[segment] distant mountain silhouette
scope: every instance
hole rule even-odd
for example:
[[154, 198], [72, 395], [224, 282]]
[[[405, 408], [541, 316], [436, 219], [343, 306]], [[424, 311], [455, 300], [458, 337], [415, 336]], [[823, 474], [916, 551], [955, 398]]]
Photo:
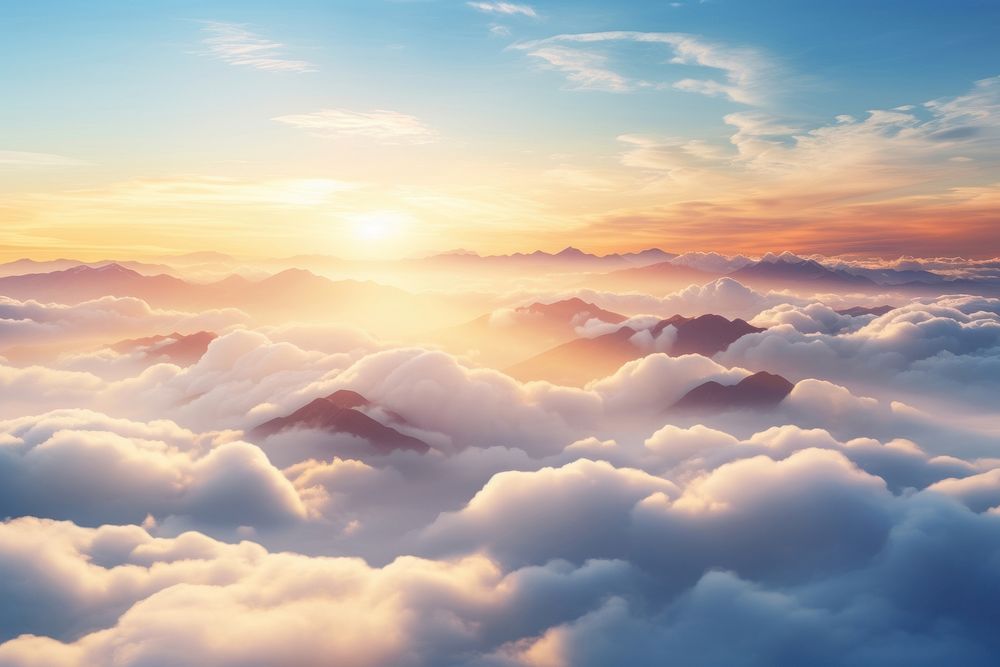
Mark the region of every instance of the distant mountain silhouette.
[[147, 276], [115, 262], [98, 267], [80, 265], [59, 271], [11, 276], [0, 278], [0, 294], [23, 300], [34, 299], [41, 301], [72, 304], [105, 296], [134, 296], [151, 302], [173, 301], [173, 296], [184, 291], [189, 285], [182, 280], [165, 274]]
[[854, 317], [868, 315], [872, 315], [881, 316], [895, 309], [895, 306], [886, 305], [873, 307], [856, 306], [849, 308], [834, 311], [840, 314]]
[[[624, 326], [613, 332], [592, 338], [580, 338], [561, 345], [507, 368], [506, 373], [521, 381], [540, 380], [571, 386], [581, 386], [592, 380], [612, 374], [625, 363], [642, 357], [652, 352], [636, 343], [632, 338], [641, 330]], [[730, 320], [713, 313], [692, 318], [677, 315], [659, 322], [648, 330], [654, 336], [659, 336], [667, 326], [674, 326], [678, 332], [668, 351], [670, 355], [697, 354], [711, 356], [726, 349], [734, 341], [747, 334], [764, 331], [740, 319]]]
[[79, 266], [60, 271], [0, 278], [0, 294], [18, 299], [73, 304], [106, 296], [141, 298], [153, 307], [186, 311], [233, 307], [268, 320], [292, 318], [305, 321], [338, 319], [376, 331], [397, 332], [409, 322], [415, 331], [421, 327], [420, 319], [399, 318], [399, 312], [423, 313], [427, 318], [438, 313], [454, 322], [452, 312], [468, 312], [446, 296], [417, 294], [369, 281], [342, 280], [334, 281], [301, 269], [289, 269], [260, 280], [252, 280], [236, 275], [211, 283], [195, 283], [164, 275], [146, 276], [115, 263], [97, 268]]
[[903, 284], [912, 282], [939, 283], [948, 281], [948, 277], [926, 270], [902, 269], [873, 269], [844, 266], [842, 270], [852, 274], [868, 278], [879, 284], [890, 286]]
[[830, 269], [813, 260], [794, 260], [780, 257], [776, 259], [763, 260], [731, 272], [729, 276], [746, 285], [757, 288], [774, 289], [794, 288], [804, 285], [814, 288], [818, 287], [835, 289], [849, 287], [862, 289], [876, 287], [876, 283], [868, 278], [850, 273], [840, 269]]
[[117, 352], [124, 354], [142, 350], [150, 358], [165, 358], [172, 363], [182, 366], [187, 366], [196, 363], [205, 353], [209, 345], [218, 335], [213, 332], [201, 331], [193, 334], [185, 335], [175, 332], [168, 335], [158, 335], [149, 337], [119, 341], [110, 347]]
[[639, 292], [657, 295], [661, 295], [676, 291], [692, 284], [703, 284], [719, 278], [720, 274], [705, 271], [685, 265], [674, 264], [669, 261], [663, 261], [641, 267], [619, 269], [608, 273], [592, 276], [583, 281], [582, 285], [595, 289], [605, 289], [614, 291]]
[[546, 323], [562, 327], [570, 326], [581, 323], [586, 320], [595, 318], [610, 323], [618, 323], [626, 320], [625, 316], [599, 307], [591, 303], [575, 297], [551, 303], [543, 303], [537, 302], [515, 310], [534, 315], [539, 315]]
[[478, 350], [480, 361], [497, 366], [504, 366], [564, 342], [574, 339], [578, 334], [574, 329], [592, 318], [613, 324], [618, 324], [626, 319], [624, 315], [603, 309], [591, 303], [576, 297], [550, 303], [536, 303], [516, 308], [500, 322], [494, 314], [484, 315], [464, 324], [435, 332], [430, 335], [431, 339], [458, 354], [463, 354], [470, 349]]
[[491, 267], [497, 269], [525, 269], [523, 268], [572, 271], [579, 270], [609, 270], [617, 267], [640, 266], [662, 261], [677, 256], [660, 249], [654, 248], [632, 253], [599, 255], [588, 253], [572, 246], [555, 253], [536, 251], [529, 253], [516, 253], [505, 255], [481, 255], [468, 251], [452, 251], [432, 256], [418, 261], [433, 264], [450, 264], [468, 267]]
[[720, 411], [753, 408], [768, 408], [776, 406], [792, 391], [794, 385], [782, 376], [764, 372], [758, 372], [743, 379], [735, 385], [723, 385], [715, 381], [706, 382], [692, 389], [670, 408], [675, 411]]
[[111, 264], [116, 264], [144, 275], [171, 274], [175, 271], [169, 266], [162, 264], [152, 264], [135, 261], [120, 261], [104, 260], [93, 262], [87, 262], [71, 259], [61, 259], [37, 261], [27, 258], [0, 264], [0, 277], [6, 277], [60, 271], [82, 266], [98, 269]]
[[250, 432], [251, 437], [260, 438], [291, 429], [311, 429], [356, 436], [365, 440], [378, 452], [384, 454], [396, 450], [406, 450], [426, 453], [430, 447], [421, 440], [402, 433], [393, 428], [378, 421], [361, 410], [373, 406], [364, 396], [350, 390], [340, 390], [328, 396], [316, 399], [289, 415], [267, 421]]

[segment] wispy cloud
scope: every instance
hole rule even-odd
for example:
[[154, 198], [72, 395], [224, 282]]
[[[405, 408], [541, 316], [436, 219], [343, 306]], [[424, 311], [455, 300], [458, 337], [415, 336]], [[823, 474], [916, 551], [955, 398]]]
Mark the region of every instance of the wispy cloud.
[[538, 15], [534, 8], [525, 4], [518, 4], [506, 2], [481, 2], [467, 2], [468, 6], [482, 12], [509, 15], [521, 15], [536, 18]]
[[313, 113], [282, 115], [271, 120], [305, 130], [317, 135], [326, 137], [343, 136], [351, 136], [368, 138], [386, 144], [423, 144], [433, 142], [438, 134], [414, 116], [388, 110], [375, 110], [368, 112], [362, 112], [343, 109], [324, 109]]
[[232, 65], [251, 67], [265, 71], [288, 72], [310, 72], [317, 71], [313, 63], [303, 60], [286, 58], [284, 52], [285, 44], [270, 40], [248, 30], [245, 25], [221, 22], [204, 22], [202, 30], [209, 35], [202, 41], [208, 48], [207, 55]]
[[631, 134], [618, 136], [625, 148], [620, 163], [639, 172], [630, 195], [630, 208], [609, 214], [593, 228], [604, 239], [620, 239], [623, 234], [680, 247], [686, 238], [753, 252], [773, 244], [816, 252], [845, 252], [974, 254], [994, 251], [1000, 186], [995, 177], [1000, 159], [1000, 76], [979, 81], [964, 95], [885, 109], [873, 109], [857, 116], [839, 115], [824, 124], [809, 126], [753, 109], [726, 114], [723, 121], [734, 129], [728, 143]]
[[0, 167], [50, 167], [83, 166], [91, 163], [70, 157], [46, 153], [11, 151], [0, 150]]
[[221, 207], [245, 206], [304, 207], [328, 204], [333, 197], [359, 188], [358, 184], [325, 178], [303, 179], [244, 179], [229, 177], [197, 175], [180, 175], [169, 177], [136, 179], [93, 188], [79, 189], [44, 196], [46, 201], [77, 206], [84, 202], [91, 206], [126, 209], [149, 207], [162, 208]]
[[637, 85], [624, 76], [607, 67], [607, 59], [604, 55], [580, 49], [557, 45], [541, 45], [529, 52], [530, 56], [544, 61], [546, 67], [563, 73], [573, 88], [581, 90], [601, 90], [615, 92], [626, 92], [634, 89]]
[[[752, 49], [730, 47], [706, 41], [699, 37], [683, 33], [638, 32], [632, 31], [610, 31], [597, 33], [563, 34], [544, 39], [518, 44], [512, 48], [524, 51], [530, 56], [545, 61], [548, 66], [564, 73], [576, 89], [622, 92], [651, 87], [672, 87], [679, 90], [726, 98], [736, 102], [752, 105], [763, 103], [765, 78], [774, 67], [763, 55]], [[617, 72], [608, 66], [606, 56], [593, 50], [588, 46], [607, 42], [626, 42], [665, 45], [673, 52], [670, 64], [699, 66], [719, 70], [722, 74], [722, 79], [702, 78], [684, 78], [670, 84], [650, 82], [631, 78]], [[565, 47], [566, 43], [585, 46]]]

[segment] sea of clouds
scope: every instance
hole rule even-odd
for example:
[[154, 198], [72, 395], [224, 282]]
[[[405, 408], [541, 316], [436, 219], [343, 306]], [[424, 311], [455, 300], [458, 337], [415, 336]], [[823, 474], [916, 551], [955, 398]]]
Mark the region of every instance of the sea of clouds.
[[[0, 332], [6, 348], [40, 342], [68, 348], [45, 361], [0, 363], [0, 543], [0, 666], [49, 667], [220, 665], [231, 667], [425, 665], [568, 667], [592, 665], [995, 665], [1000, 641], [993, 625], [1000, 602], [1000, 427], [1000, 300], [967, 295], [897, 299], [886, 315], [845, 316], [836, 310], [880, 301], [759, 292], [726, 278], [664, 297], [592, 292], [577, 295], [632, 318], [717, 312], [767, 329], [744, 337], [714, 357], [669, 355], [669, 343], [580, 389], [518, 380], [431, 346], [387, 343], [346, 326], [257, 326], [238, 310], [191, 313], [155, 310], [138, 299], [108, 297], [71, 306], [0, 299]], [[301, 430], [254, 438], [252, 428], [341, 388], [359, 392], [431, 447], [430, 452], [361, 453], [327, 434]], [[666, 408], [704, 381], [732, 384], [759, 370], [782, 374], [796, 385], [775, 409], [675, 417]], [[151, 355], [77, 343], [204, 328], [219, 333], [199, 362], [184, 368]], [[600, 321], [577, 326], [603, 331]]]

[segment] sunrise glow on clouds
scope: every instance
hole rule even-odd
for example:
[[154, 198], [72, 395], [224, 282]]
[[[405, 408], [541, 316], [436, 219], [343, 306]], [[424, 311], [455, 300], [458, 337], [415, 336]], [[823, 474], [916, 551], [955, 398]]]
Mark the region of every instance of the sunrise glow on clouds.
[[5, 78], [0, 130], [0, 667], [328, 667], [994, 666], [1000, 647], [993, 621], [1000, 602], [1000, 80], [992, 3], [708, 1], [675, 2], [394, 0], [87, 3], [47, 0], [5, 7], [0, 53], [18, 68]]

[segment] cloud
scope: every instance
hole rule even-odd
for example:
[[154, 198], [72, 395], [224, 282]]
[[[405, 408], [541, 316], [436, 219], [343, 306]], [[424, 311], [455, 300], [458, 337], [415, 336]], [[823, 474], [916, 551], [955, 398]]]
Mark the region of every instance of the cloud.
[[557, 45], [538, 45], [529, 50], [527, 55], [544, 61], [547, 67], [562, 72], [570, 82], [573, 88], [581, 90], [598, 90], [612, 92], [627, 92], [634, 89], [634, 84], [624, 76], [607, 67], [607, 57], [580, 49]]
[[89, 162], [70, 157], [46, 153], [0, 150], [0, 168], [11, 167], [31, 168], [36, 167], [70, 167], [91, 165]]
[[802, 333], [814, 333], [839, 334], [859, 329], [865, 324], [875, 319], [874, 315], [852, 316], [841, 314], [828, 306], [818, 303], [813, 303], [805, 306], [782, 304], [763, 311], [754, 316], [751, 323], [758, 327], [768, 328], [787, 324]]
[[0, 421], [0, 516], [33, 516], [71, 520], [88, 525], [107, 523], [141, 523], [149, 514], [160, 521], [172, 516], [188, 517], [196, 523], [231, 526], [265, 526], [304, 519], [307, 511], [289, 481], [276, 470], [258, 448], [236, 440], [231, 433], [200, 437], [169, 422], [136, 423], [82, 410], [58, 410], [38, 416]]
[[[663, 296], [656, 296], [636, 291], [610, 291], [587, 289], [519, 292], [511, 294], [510, 298], [519, 302], [542, 299], [557, 300], [571, 298], [579, 298], [611, 311], [632, 316], [657, 316], [662, 319], [678, 314], [690, 317], [695, 317], [710, 313], [732, 318], [750, 319], [764, 310], [785, 304], [806, 305], [812, 301], [785, 291], [757, 291], [732, 278], [724, 277], [701, 284], [696, 283]], [[845, 295], [823, 294], [815, 297], [836, 306], [852, 306], [862, 304], [880, 305], [885, 303], [886, 295]], [[500, 309], [498, 317], [505, 317], [509, 309]]]
[[51, 369], [36, 365], [19, 368], [8, 366], [0, 357], [0, 394], [4, 399], [0, 404], [0, 418], [9, 418], [65, 406], [88, 406], [106, 386], [102, 379], [92, 373]]
[[195, 210], [199, 207], [213, 207], [258, 209], [262, 206], [287, 207], [302, 207], [327, 205], [333, 195], [357, 188], [356, 184], [326, 178], [254, 180], [229, 177], [190, 175], [130, 180], [90, 189], [79, 189], [48, 195], [47, 199], [53, 204], [66, 206], [66, 215], [73, 206], [101, 207], [113, 211], [133, 211], [138, 208]]
[[[473, 658], [481, 646], [493, 646], [512, 636], [537, 632], [553, 623], [572, 619], [575, 606], [596, 604], [603, 592], [627, 578], [627, 566], [605, 562], [572, 569], [556, 565], [506, 574], [482, 555], [442, 562], [405, 556], [377, 569], [356, 558], [316, 558], [297, 554], [268, 552], [255, 544], [226, 545], [191, 532], [173, 539], [154, 539], [138, 527], [83, 529], [67, 524], [28, 519], [0, 524], [0, 560], [5, 582], [34, 582], [48, 593], [45, 597], [24, 595], [25, 589], [11, 586], [4, 599], [17, 602], [16, 631], [31, 632], [0, 646], [0, 663], [7, 665], [48, 665], [52, 667], [79, 667], [116, 661], [124, 667], [187, 661], [209, 665], [255, 665], [291, 664], [308, 667], [332, 664], [359, 667], [393, 664], [435, 665], [451, 662], [464, 652]], [[59, 625], [64, 642], [43, 635]], [[204, 633], [207, 626], [220, 628], [224, 636]], [[33, 553], [18, 550], [14, 544], [32, 548]]]
[[[577, 89], [623, 92], [644, 88], [660, 88], [668, 86], [678, 90], [725, 98], [738, 103], [754, 105], [762, 103], [766, 95], [767, 81], [776, 67], [759, 52], [745, 48], [733, 48], [709, 42], [698, 36], [680, 33], [621, 31], [609, 31], [596, 33], [560, 34], [544, 39], [516, 44], [512, 48], [524, 51], [530, 56], [546, 61], [551, 68], [564, 72]], [[671, 64], [704, 67], [722, 71], [723, 80], [685, 78], [668, 83], [657, 83], [626, 77], [606, 67], [607, 57], [592, 50], [593, 45], [617, 42], [667, 46], [672, 53]], [[582, 45], [569, 47], [565, 44]]]
[[593, 422], [600, 407], [600, 397], [580, 391], [541, 383], [522, 384], [499, 372], [490, 369], [465, 367], [449, 354], [414, 348], [384, 351], [366, 356], [332, 380], [329, 387], [352, 389], [398, 414], [415, 427], [445, 435], [449, 442], [443, 445], [446, 449], [472, 446], [513, 445], [529, 448], [549, 448], [569, 435], [568, 421], [579, 420], [581, 424]]
[[368, 112], [362, 112], [343, 109], [330, 108], [310, 113], [278, 116], [271, 120], [307, 131], [314, 135], [331, 138], [341, 136], [366, 138], [385, 144], [426, 144], [436, 140], [437, 133], [413, 116], [389, 110], [376, 110]]
[[146, 302], [138, 298], [107, 296], [70, 305], [46, 303], [31, 300], [21, 301], [0, 295], [0, 350], [16, 345], [96, 340], [109, 344], [129, 336], [172, 332], [190, 333], [202, 330], [219, 330], [247, 322], [247, 315], [236, 309], [222, 309], [194, 313], [150, 308]]
[[[503, 562], [517, 566], [562, 558], [581, 561], [585, 558], [614, 558], [623, 556], [621, 548], [628, 538], [628, 522], [622, 520], [639, 501], [653, 494], [678, 495], [678, 490], [672, 483], [639, 470], [617, 468], [607, 463], [581, 459], [557, 469], [549, 468], [528, 472], [505, 472], [494, 476], [469, 502], [460, 512], [444, 514], [425, 530], [422, 538], [438, 553], [462, 552], [485, 547]], [[541, 489], [545, 489], [545, 503], [540, 502]]]
[[[944, 296], [903, 305], [878, 318], [860, 318], [863, 325], [858, 327], [856, 322], [844, 323], [822, 307], [784, 308], [765, 316], [772, 321], [779, 319], [789, 323], [743, 337], [717, 356], [720, 361], [758, 370], [767, 369], [787, 374], [793, 378], [812, 377], [892, 389], [894, 395], [926, 400], [932, 395], [941, 398], [958, 396], [980, 404], [994, 392], [1000, 343], [1000, 299], [967, 296]], [[822, 314], [825, 324], [816, 320]]]
[[[0, 417], [11, 417], [58, 407], [83, 407], [108, 411], [142, 420], [167, 417], [195, 431], [225, 428], [252, 428], [269, 419], [289, 412], [330, 391], [324, 391], [334, 377], [369, 351], [355, 336], [347, 336], [341, 340], [344, 351], [331, 353], [304, 350], [289, 342], [271, 340], [260, 332], [237, 329], [211, 340], [205, 353], [196, 363], [183, 368], [171, 363], [141, 364], [139, 373], [119, 379], [122, 369], [136, 371], [127, 362], [131, 357], [101, 351], [88, 355], [81, 354], [64, 357], [59, 363], [69, 368], [83, 368], [88, 370], [66, 370], [35, 365], [21, 368], [0, 364], [0, 388], [10, 391], [10, 400], [0, 401]], [[317, 335], [316, 330], [303, 332], [283, 327], [272, 330], [277, 338]], [[330, 336], [323, 347], [336, 348], [337, 338]]]
[[[211, 665], [499, 665], [704, 664], [934, 664], [954, 655], [970, 666], [989, 665], [1000, 646], [983, 610], [1000, 590], [994, 564], [1000, 552], [997, 461], [932, 455], [921, 440], [934, 430], [917, 429], [913, 440], [844, 435], [800, 424], [825, 418], [845, 430], [865, 431], [898, 409], [815, 380], [800, 381], [778, 412], [740, 417], [738, 424], [677, 424], [662, 409], [690, 386], [712, 378], [730, 384], [748, 373], [700, 356], [650, 355], [581, 391], [514, 381], [497, 371], [467, 367], [445, 353], [412, 348], [363, 351], [377, 342], [334, 327], [324, 352], [308, 351], [248, 330], [227, 334], [191, 369], [162, 365], [115, 387], [114, 408], [184, 416], [216, 428], [250, 417], [259, 403], [278, 410], [340, 387], [355, 389], [414, 423], [453, 439], [424, 456], [401, 452], [378, 460], [306, 459], [281, 471], [236, 432], [190, 429], [163, 419], [125, 419], [82, 410], [61, 410], [0, 422], [0, 514], [23, 516], [0, 523], [0, 597], [10, 602], [0, 621], [0, 664], [21, 667], [83, 667], [116, 661], [124, 667], [180, 662]], [[911, 310], [901, 322], [988, 318], [993, 300], [954, 297]], [[828, 312], [801, 306], [801, 326], [839, 332], [808, 335], [840, 338], [858, 330], [827, 325]], [[324, 329], [269, 327], [269, 336], [322, 344]], [[898, 332], [893, 337], [900, 349], [924, 344]], [[60, 375], [49, 389], [67, 390], [76, 375]], [[748, 434], [756, 418], [770, 423]]]
[[210, 35], [201, 42], [208, 47], [207, 55], [232, 65], [250, 67], [261, 70], [275, 72], [295, 72], [300, 73], [317, 71], [314, 65], [308, 61], [286, 58], [284, 54], [284, 44], [270, 40], [252, 32], [243, 24], [209, 21], [203, 23], [202, 31]]
[[506, 2], [466, 2], [467, 6], [482, 12], [489, 13], [507, 15], [520, 15], [536, 19], [538, 15], [535, 9], [529, 5]]
[[[711, 152], [690, 152], [688, 141], [625, 132], [632, 140], [622, 159], [644, 171], [636, 177], [628, 206], [598, 216], [583, 233], [591, 243], [612, 245], [627, 234], [634, 244], [653, 243], [692, 249], [691, 238], [698, 238], [700, 247], [757, 254], [780, 246], [802, 252], [891, 256], [959, 254], [981, 258], [994, 253], [992, 221], [1000, 198], [997, 183], [986, 176], [996, 168], [1000, 132], [1000, 76], [977, 81], [967, 94], [928, 101], [921, 105], [870, 110], [862, 114], [840, 116], [809, 126], [759, 109], [727, 113], [724, 121], [733, 128], [729, 146], [710, 144]], [[945, 225], [952, 232], [945, 236], [933, 233]], [[656, 169], [663, 177], [649, 182]]]
[[621, 164], [627, 167], [666, 172], [675, 180], [683, 180], [692, 166], [703, 163], [707, 160], [715, 160], [726, 157], [726, 148], [712, 145], [700, 140], [675, 139], [633, 134], [624, 134], [616, 138], [629, 148], [621, 157]]
[[322, 394], [316, 384], [325, 378], [335, 376], [365, 352], [357, 347], [348, 352], [333, 354], [304, 350], [288, 342], [274, 342], [259, 332], [236, 330], [213, 340], [204, 355], [192, 366], [181, 368], [171, 364], [158, 364], [133, 377], [108, 384], [98, 400], [102, 405], [124, 407], [127, 414], [141, 418], [166, 414], [179, 423], [197, 430], [224, 428], [251, 428], [271, 418], [288, 413]]

